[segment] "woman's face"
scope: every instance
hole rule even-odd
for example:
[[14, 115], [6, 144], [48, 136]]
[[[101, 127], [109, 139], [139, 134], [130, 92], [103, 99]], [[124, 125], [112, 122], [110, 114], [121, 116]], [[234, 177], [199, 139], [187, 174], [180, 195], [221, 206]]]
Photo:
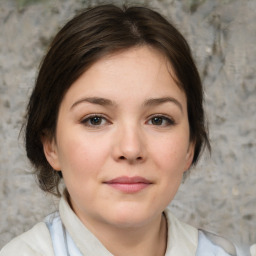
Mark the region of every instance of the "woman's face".
[[55, 170], [61, 170], [67, 188], [71, 198], [72, 207], [82, 222], [95, 225], [108, 224], [117, 227], [134, 227], [143, 225], [160, 217], [162, 212], [174, 197], [181, 182], [183, 174], [189, 167], [193, 158], [194, 147], [189, 138], [189, 127], [185, 94], [175, 83], [171, 66], [163, 55], [151, 48], [145, 47], [134, 48], [102, 58], [88, 69], [68, 90], [61, 104], [57, 122], [56, 139], [52, 141], [44, 140], [44, 148], [47, 159]]

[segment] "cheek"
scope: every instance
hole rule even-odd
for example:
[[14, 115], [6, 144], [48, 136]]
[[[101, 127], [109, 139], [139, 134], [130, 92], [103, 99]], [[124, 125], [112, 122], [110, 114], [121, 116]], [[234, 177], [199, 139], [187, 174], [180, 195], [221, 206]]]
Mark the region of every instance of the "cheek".
[[76, 177], [87, 175], [89, 176], [93, 173], [95, 175], [100, 171], [100, 167], [105, 160], [107, 156], [109, 151], [107, 146], [104, 142], [104, 140], [99, 140], [88, 137], [74, 136], [69, 137], [65, 137], [61, 142], [60, 148], [62, 149], [59, 155], [60, 157], [61, 167], [64, 174], [66, 173], [70, 175], [76, 175]]
[[165, 169], [166, 171], [169, 170], [169, 172], [183, 172], [183, 169], [186, 164], [186, 159], [188, 147], [188, 144], [184, 136], [180, 136], [178, 135], [176, 136], [169, 136], [161, 139], [152, 144], [152, 153], [151, 153], [154, 157], [155, 158], [155, 162], [158, 163], [160, 169]]
[[161, 177], [161, 182], [164, 194], [166, 196], [168, 203], [172, 200], [178, 189], [181, 183], [186, 166], [187, 148], [188, 146], [184, 139], [176, 137], [171, 139], [166, 139], [158, 149], [155, 148], [155, 155], [157, 155], [157, 159], [154, 161], [158, 163], [158, 170]]

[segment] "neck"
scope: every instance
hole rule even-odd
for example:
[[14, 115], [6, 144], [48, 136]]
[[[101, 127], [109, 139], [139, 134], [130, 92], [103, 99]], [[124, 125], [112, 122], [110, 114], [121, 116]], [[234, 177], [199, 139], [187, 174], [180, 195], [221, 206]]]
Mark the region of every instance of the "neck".
[[166, 220], [164, 214], [161, 214], [157, 219], [153, 221], [149, 224], [141, 227], [131, 228], [118, 228], [114, 227], [104, 226], [100, 228], [95, 228], [95, 226], [88, 225], [88, 223], [84, 223], [94, 234], [101, 242], [113, 255], [118, 256], [129, 256], [127, 255], [142, 256], [146, 255], [149, 256], [164, 256], [165, 254], [167, 243], [167, 227]]

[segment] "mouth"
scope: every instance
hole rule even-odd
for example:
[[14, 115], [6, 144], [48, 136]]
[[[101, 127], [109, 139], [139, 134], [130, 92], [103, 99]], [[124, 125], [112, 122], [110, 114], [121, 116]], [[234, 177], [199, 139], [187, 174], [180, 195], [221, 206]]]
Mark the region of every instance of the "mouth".
[[136, 193], [148, 187], [153, 184], [152, 182], [144, 178], [139, 176], [130, 177], [124, 176], [122, 176], [105, 182], [103, 183], [113, 188], [125, 193]]

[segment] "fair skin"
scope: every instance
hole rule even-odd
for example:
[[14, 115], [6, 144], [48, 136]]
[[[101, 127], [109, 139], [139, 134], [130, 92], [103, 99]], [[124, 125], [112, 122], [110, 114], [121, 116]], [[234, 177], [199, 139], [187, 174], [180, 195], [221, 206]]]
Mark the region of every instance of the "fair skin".
[[163, 55], [150, 47], [144, 46], [130, 49], [104, 57], [91, 66], [78, 80], [73, 83], [67, 92], [60, 106], [55, 139], [44, 139], [43, 143], [45, 154], [49, 162], [56, 171], [62, 170], [63, 177], [70, 196], [72, 208], [85, 226], [91, 230], [113, 255], [164, 255], [166, 247], [166, 223], [162, 213], [175, 195], [181, 182], [183, 174], [190, 166], [193, 158], [194, 144], [190, 143], [186, 96], [173, 79], [174, 75], [171, 66]]

